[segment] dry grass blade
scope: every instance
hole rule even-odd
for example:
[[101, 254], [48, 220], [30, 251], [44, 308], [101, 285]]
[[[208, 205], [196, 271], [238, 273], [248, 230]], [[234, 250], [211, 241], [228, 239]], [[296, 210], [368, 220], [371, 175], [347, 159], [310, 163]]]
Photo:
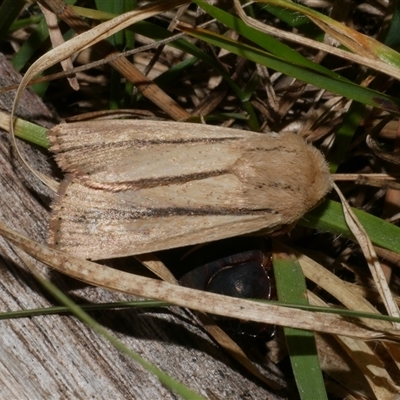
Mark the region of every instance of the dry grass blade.
[[4, 224], [0, 224], [0, 230], [2, 235], [36, 259], [65, 274], [87, 283], [106, 288], [143, 297], [166, 301], [173, 304], [217, 315], [270, 324], [343, 335], [368, 340], [390, 338], [392, 334], [397, 335], [398, 331], [388, 330], [379, 332], [371, 330], [349, 322], [336, 315], [310, 312], [283, 307], [268, 303], [262, 303], [223, 296], [173, 285], [152, 279], [119, 271], [85, 260], [68, 255], [31, 240], [5, 226]]
[[384, 160], [394, 165], [399, 165], [400, 163], [398, 152], [398, 150], [393, 152], [389, 152], [385, 150], [382, 150], [375, 138], [374, 139], [373, 135], [368, 135], [366, 139], [366, 142], [369, 147], [373, 152], [376, 155], [383, 160]]
[[[379, 59], [372, 53], [368, 52], [352, 53], [348, 51], [340, 49], [330, 45], [313, 40], [303, 36], [281, 30], [271, 26], [266, 25], [246, 15], [239, 1], [240, 0], [234, 0], [236, 10], [241, 19], [248, 25], [268, 34], [296, 43], [320, 50], [337, 56], [346, 60], [352, 61], [358, 64], [366, 66], [385, 73], [398, 79], [399, 75], [399, 69]], [[342, 42], [346, 45], [358, 43], [354, 40], [345, 40], [345, 37], [341, 31], [328, 30], [328, 24], [324, 24], [316, 18], [306, 14], [315, 23], [325, 30], [338, 40]], [[349, 28], [345, 28], [348, 34], [357, 34], [357, 36], [369, 41], [375, 45], [379, 42], [360, 34]], [[281, 6], [286, 6], [280, 1], [276, 2], [272, 1], [262, 1], [268, 4], [277, 3]], [[354, 47], [349, 45], [349, 48], [355, 51], [363, 46]], [[300, 8], [295, 5], [290, 8]]]
[[149, 254], [145, 254], [134, 257], [137, 259], [151, 271], [156, 275], [165, 281], [172, 284], [178, 284], [177, 280], [161, 260], [159, 260], [154, 254], [150, 253]]
[[[346, 283], [316, 262], [305, 255], [294, 251], [306, 277], [306, 278], [315, 283], [333, 296], [349, 309], [352, 310], [362, 311], [372, 313], [378, 313], [375, 307], [358, 293], [353, 291]], [[386, 321], [379, 321], [363, 320], [366, 325], [371, 324], [371, 329], [390, 329], [390, 323]]]
[[239, 346], [226, 332], [213, 322], [211, 318], [207, 315], [202, 313], [198, 313], [199, 318], [204, 325], [205, 329], [222, 348], [236, 360], [253, 375], [261, 381], [265, 383], [270, 387], [275, 390], [279, 390], [283, 389], [284, 385], [271, 380], [263, 374], [258, 369], [247, 356]]
[[[46, 19], [47, 24], [49, 31], [49, 33], [53, 46], [56, 47], [64, 42], [64, 40], [57, 24], [57, 18], [55, 14], [48, 10], [39, 3], [39, 7], [40, 7]], [[72, 60], [69, 58], [62, 61], [61, 62], [62, 67], [64, 71], [67, 71], [73, 69], [73, 65]], [[67, 78], [71, 86], [75, 90], [79, 90], [79, 84], [76, 76], [72, 76]]]
[[333, 177], [334, 181], [350, 181], [356, 184], [361, 185], [367, 185], [376, 187], [387, 188], [400, 189], [399, 175], [395, 174], [390, 174], [392, 175], [381, 173], [383, 174], [353, 174], [348, 173], [344, 174], [334, 174]]
[[[343, 209], [346, 221], [350, 229], [358, 241], [370, 268], [370, 270], [376, 284], [378, 290], [383, 300], [389, 315], [397, 317], [400, 317], [400, 312], [396, 302], [394, 300], [387, 282], [380, 265], [378, 258], [371, 242], [367, 234], [348, 204], [338, 187], [334, 183], [334, 187], [340, 198], [343, 205]], [[399, 328], [400, 324], [396, 323], [395, 326]]]
[[[393, 398], [393, 395], [399, 392], [399, 387], [394, 382], [382, 362], [372, 349], [364, 341], [339, 335], [335, 337], [340, 345], [357, 365], [368, 382], [372, 391], [376, 396], [377, 399], [384, 400], [389, 400]], [[309, 291], [308, 296], [311, 304], [321, 306], [326, 306], [328, 305], [315, 295]]]

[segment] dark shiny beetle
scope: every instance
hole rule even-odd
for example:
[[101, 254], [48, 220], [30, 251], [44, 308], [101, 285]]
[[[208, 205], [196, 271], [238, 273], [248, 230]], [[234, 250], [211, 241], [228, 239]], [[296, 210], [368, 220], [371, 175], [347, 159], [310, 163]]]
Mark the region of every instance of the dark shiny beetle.
[[[274, 281], [272, 277], [271, 260], [271, 256], [264, 256], [263, 252], [258, 250], [252, 250], [226, 257], [199, 267], [186, 274], [180, 279], [180, 283], [184, 286], [197, 289], [239, 298], [259, 299], [272, 300], [276, 295]], [[270, 336], [273, 331], [272, 326], [242, 321], [234, 321], [230, 319], [225, 320], [229, 322], [228, 329], [240, 334], [246, 334], [252, 336]]]

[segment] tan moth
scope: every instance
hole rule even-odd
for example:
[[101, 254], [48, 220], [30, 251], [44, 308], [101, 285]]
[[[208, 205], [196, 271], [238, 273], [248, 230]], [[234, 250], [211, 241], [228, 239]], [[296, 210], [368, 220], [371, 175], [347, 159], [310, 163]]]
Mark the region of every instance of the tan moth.
[[[59, 125], [51, 130], [50, 137], [57, 162], [66, 175], [54, 204], [49, 237], [49, 243], [78, 256], [94, 259], [109, 258], [143, 253], [251, 233], [269, 233], [289, 227], [319, 202], [333, 186], [323, 155], [294, 134], [261, 134], [211, 126], [157, 121], [96, 121]], [[22, 79], [14, 100], [11, 115], [12, 120], [22, 92], [32, 78], [71, 54], [84, 49], [137, 21], [159, 13], [161, 7], [167, 7], [165, 1], [120, 16], [97, 26], [95, 32], [88, 31], [51, 50], [30, 66]], [[54, 182], [27, 165], [29, 169], [49, 186], [54, 188]], [[14, 135], [14, 126], [10, 123], [10, 137], [12, 145], [22, 160]]]
[[50, 226], [49, 243], [77, 256], [94, 259], [119, 257], [206, 242], [249, 233], [266, 234], [290, 227], [309, 210], [319, 203], [333, 185], [327, 165], [321, 153], [298, 136], [290, 133], [257, 133], [214, 126], [172, 122], [129, 120], [115, 120], [105, 122], [93, 121], [59, 125], [52, 129], [49, 135], [58, 165], [66, 174], [55, 201]]

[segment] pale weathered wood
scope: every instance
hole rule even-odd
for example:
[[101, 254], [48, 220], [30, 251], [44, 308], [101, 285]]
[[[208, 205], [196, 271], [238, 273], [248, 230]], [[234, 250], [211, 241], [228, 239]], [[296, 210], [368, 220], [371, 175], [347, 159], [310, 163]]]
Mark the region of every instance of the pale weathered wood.
[[[56, 315], [0, 321], [1, 350], [0, 355], [0, 399], [137, 399], [172, 399], [177, 397], [163, 387], [157, 379], [127, 358], [73, 317]], [[136, 311], [106, 311], [93, 314], [99, 322], [106, 326], [131, 348], [179, 380], [210, 399], [275, 399], [280, 398], [245, 373], [243, 369], [222, 352], [194, 322], [185, 310], [171, 309], [147, 309]], [[39, 241], [45, 241], [49, 207], [53, 194], [10, 156], [10, 147], [7, 134], [2, 131], [0, 145], [0, 219], [17, 230]], [[50, 306], [51, 300], [25, 268], [9, 244], [0, 237], [0, 312]], [[74, 297], [78, 301], [105, 302], [132, 299], [128, 296], [84, 285], [39, 266], [55, 284]], [[30, 92], [25, 94], [18, 114], [22, 117], [49, 126], [54, 122], [51, 114], [36, 96]], [[27, 144], [22, 144], [23, 151], [29, 161], [43, 172], [50, 174], [49, 155]], [[17, 82], [19, 78], [2, 55], [0, 61], [0, 88]], [[14, 93], [0, 95], [0, 109], [9, 110]]]

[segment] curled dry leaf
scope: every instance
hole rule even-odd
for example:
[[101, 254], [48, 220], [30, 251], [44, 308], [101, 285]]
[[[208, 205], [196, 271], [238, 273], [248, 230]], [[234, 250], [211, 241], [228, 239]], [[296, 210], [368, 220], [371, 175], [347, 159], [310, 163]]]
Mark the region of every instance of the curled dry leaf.
[[382, 159], [386, 161], [395, 165], [396, 165], [400, 164], [400, 155], [398, 151], [393, 152], [389, 152], [381, 149], [380, 147], [374, 138], [370, 135], [368, 135], [366, 139], [366, 142], [369, 147], [374, 153], [376, 155]]

